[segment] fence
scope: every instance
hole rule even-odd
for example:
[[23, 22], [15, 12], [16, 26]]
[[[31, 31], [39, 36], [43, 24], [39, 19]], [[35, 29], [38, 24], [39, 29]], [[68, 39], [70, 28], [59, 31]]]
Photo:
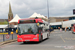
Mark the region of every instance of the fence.
[[0, 37], [0, 42], [2, 42], [10, 40], [17, 39], [17, 34], [15, 33], [13, 34], [1, 34]]

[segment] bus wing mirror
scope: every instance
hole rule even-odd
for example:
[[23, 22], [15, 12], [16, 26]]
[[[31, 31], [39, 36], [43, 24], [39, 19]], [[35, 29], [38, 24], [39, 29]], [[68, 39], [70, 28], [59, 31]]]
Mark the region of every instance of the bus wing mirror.
[[18, 30], [16, 30], [16, 33], [18, 33]]
[[39, 26], [39, 23], [37, 23], [37, 26]]
[[40, 27], [44, 27], [44, 24], [41, 24]]

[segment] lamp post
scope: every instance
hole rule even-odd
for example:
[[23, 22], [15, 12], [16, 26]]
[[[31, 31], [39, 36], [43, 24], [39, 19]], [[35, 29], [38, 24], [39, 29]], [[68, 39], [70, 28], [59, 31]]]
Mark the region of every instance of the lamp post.
[[49, 5], [48, 0], [47, 1], [47, 5], [48, 17], [48, 24], [49, 22]]
[[10, 34], [9, 31], [9, 18], [8, 21], [8, 34]]
[[[49, 22], [50, 24], [49, 15], [49, 1], [47, 0], [47, 6], [48, 18], [49, 30], [50, 31], [51, 31], [50, 29], [50, 25]], [[50, 33], [49, 31], [49, 35], [50, 37]]]
[[47, 0], [47, 7], [48, 17], [48, 21], [49, 27], [50, 29], [50, 25], [49, 14], [49, 1]]

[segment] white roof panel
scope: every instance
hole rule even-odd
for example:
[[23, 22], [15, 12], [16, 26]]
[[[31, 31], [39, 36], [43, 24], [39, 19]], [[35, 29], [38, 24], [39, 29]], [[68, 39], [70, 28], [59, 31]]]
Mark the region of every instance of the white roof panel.
[[47, 19], [44, 15], [38, 14], [35, 12], [34, 14], [29, 17], [30, 18], [36, 18], [34, 17], [42, 18], [47, 20], [48, 18]]
[[16, 13], [15, 17], [8, 23], [17, 22], [18, 22], [19, 19], [21, 19]]
[[71, 27], [71, 24], [75, 23], [75, 20], [71, 20], [67, 21], [64, 21], [62, 26], [65, 27]]
[[9, 25], [0, 25], [0, 28], [5, 28]]
[[62, 22], [53, 22], [55, 23], [50, 23], [50, 25], [62, 25]]

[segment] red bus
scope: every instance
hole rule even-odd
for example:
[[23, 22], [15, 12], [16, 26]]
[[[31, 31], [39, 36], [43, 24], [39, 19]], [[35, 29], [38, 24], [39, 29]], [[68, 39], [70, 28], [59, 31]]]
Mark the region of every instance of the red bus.
[[17, 41], [20, 42], [27, 42], [31, 41], [36, 42], [42, 41], [44, 39], [49, 38], [50, 33], [49, 32], [49, 26], [47, 22], [43, 20], [38, 18], [39, 19], [35, 19], [29, 18], [27, 19], [22, 19], [18, 20], [18, 31], [17, 35], [18, 33], [17, 37]]
[[75, 23], [71, 25], [72, 27], [72, 33], [74, 33], [75, 35]]

